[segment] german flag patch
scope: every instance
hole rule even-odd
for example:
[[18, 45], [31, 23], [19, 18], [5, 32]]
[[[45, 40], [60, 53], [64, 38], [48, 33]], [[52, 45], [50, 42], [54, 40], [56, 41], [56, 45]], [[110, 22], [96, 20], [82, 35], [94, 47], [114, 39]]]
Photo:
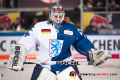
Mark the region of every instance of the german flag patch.
[[49, 29], [42, 29], [41, 32], [42, 34], [51, 33], [51, 30]]

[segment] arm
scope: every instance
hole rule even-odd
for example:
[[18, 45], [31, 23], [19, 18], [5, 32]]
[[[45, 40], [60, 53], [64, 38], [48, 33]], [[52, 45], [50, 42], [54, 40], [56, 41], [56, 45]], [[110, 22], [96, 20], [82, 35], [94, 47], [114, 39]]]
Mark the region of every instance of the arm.
[[28, 52], [29, 51], [36, 45], [37, 41], [38, 42], [36, 38], [37, 36], [36, 32], [37, 34], [37, 25], [36, 25], [32, 27], [30, 31], [23, 36], [17, 43], [17, 44], [24, 45]]
[[89, 60], [89, 65], [92, 65], [97, 66], [103, 63], [103, 62], [111, 57], [111, 53], [110, 55], [109, 51], [105, 50], [95, 50], [93, 44], [87, 39], [88, 38], [84, 36], [80, 30], [78, 30], [78, 35], [77, 39], [73, 45], [75, 47], [76, 51], [77, 51], [81, 54], [87, 57], [88, 62]]
[[12, 44], [11, 46], [11, 50], [9, 60], [7, 65], [7, 69], [8, 68], [12, 69], [16, 71], [21, 70], [23, 70], [24, 65], [23, 67], [24, 64], [23, 64], [26, 60], [27, 59], [27, 55], [28, 51], [32, 49], [36, 44], [37, 42], [37, 37], [36, 39], [37, 35], [36, 33], [37, 31], [36, 32], [34, 26], [32, 29], [19, 40], [17, 44]]
[[92, 47], [94, 50], [94, 47], [92, 43], [88, 40], [86, 36], [84, 36], [82, 32], [79, 30], [77, 30], [77, 38], [73, 45], [76, 50], [76, 51], [85, 56], [86, 56], [86, 51], [91, 49]]
[[87, 26], [83, 33], [85, 34], [89, 34], [91, 31], [89, 27], [90, 26]]

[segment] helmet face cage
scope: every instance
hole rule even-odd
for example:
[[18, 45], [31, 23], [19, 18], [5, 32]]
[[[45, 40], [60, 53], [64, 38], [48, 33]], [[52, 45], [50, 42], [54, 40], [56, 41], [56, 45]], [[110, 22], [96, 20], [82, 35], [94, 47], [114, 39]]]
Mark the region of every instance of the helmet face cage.
[[[53, 21], [55, 28], [58, 28], [56, 29], [60, 28], [61, 24], [64, 19], [65, 12], [64, 11], [61, 5], [57, 4], [58, 5], [54, 5], [51, 10], [50, 12], [49, 10], [49, 16], [52, 21]], [[54, 16], [58, 16], [58, 19], [56, 20], [55, 21]], [[62, 16], [61, 20], [60, 18], [59, 20], [59, 16]]]

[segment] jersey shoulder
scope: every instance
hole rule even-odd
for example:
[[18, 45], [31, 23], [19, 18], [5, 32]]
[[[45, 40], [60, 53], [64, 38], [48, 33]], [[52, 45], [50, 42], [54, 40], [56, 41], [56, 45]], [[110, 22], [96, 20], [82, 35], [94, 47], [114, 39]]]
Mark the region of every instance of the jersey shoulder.
[[77, 28], [74, 24], [70, 23], [69, 23], [65, 25], [67, 26], [67, 27], [74, 32], [77, 32], [78, 30]]
[[36, 22], [35, 27], [37, 26], [41, 27], [40, 26], [47, 24], [47, 21], [42, 21], [37, 23]]
[[51, 24], [48, 24], [47, 21], [42, 21], [37, 23], [36, 23], [34, 27], [38, 29], [47, 28], [49, 28]]

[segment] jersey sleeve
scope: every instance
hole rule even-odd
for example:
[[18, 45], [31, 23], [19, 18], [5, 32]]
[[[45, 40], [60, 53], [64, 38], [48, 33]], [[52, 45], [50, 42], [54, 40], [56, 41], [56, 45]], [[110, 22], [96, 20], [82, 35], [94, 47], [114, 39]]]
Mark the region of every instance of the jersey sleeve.
[[24, 45], [26, 47], [27, 51], [29, 51], [35, 46], [38, 41], [36, 37], [37, 37], [37, 33], [36, 35], [37, 31], [37, 28], [36, 30], [37, 25], [36, 25], [32, 27], [30, 31], [23, 36], [17, 43], [17, 44]]
[[77, 32], [77, 38], [73, 45], [77, 52], [85, 56], [86, 56], [86, 51], [92, 48], [94, 48], [93, 44], [92, 44], [86, 36], [84, 36], [82, 32], [78, 29]]

